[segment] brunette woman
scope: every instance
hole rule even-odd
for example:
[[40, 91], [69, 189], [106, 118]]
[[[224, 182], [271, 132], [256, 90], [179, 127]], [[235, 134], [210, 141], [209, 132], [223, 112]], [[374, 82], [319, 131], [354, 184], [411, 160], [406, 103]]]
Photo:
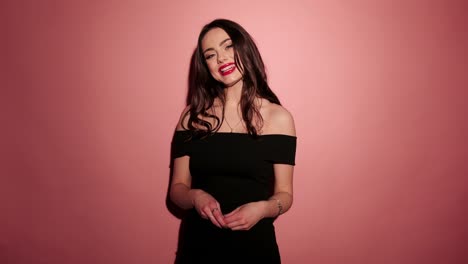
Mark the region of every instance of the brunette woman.
[[251, 36], [237, 23], [223, 19], [217, 19], [203, 27], [199, 36], [197, 48], [192, 61], [188, 105], [182, 112], [172, 143], [173, 172], [170, 190], [170, 198], [178, 206], [189, 211], [183, 221], [176, 263], [281, 263], [273, 223], [275, 218], [288, 211], [293, 201], [293, 167], [295, 163], [296, 139], [293, 117], [282, 105], [268, 85], [263, 61]]

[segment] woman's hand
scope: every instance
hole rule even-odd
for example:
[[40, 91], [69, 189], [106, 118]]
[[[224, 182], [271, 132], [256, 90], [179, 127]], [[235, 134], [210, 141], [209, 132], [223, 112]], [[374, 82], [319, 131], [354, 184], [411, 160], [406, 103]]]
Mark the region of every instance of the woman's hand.
[[228, 228], [235, 230], [248, 230], [261, 220], [264, 216], [266, 205], [264, 201], [258, 202], [253, 202], [245, 204], [237, 208], [225, 216], [224, 220]]
[[192, 190], [193, 193], [192, 196], [193, 205], [201, 217], [205, 219], [209, 219], [213, 224], [220, 228], [227, 226], [224, 220], [224, 217], [221, 211], [220, 206], [216, 199], [205, 191], [198, 189], [195, 190]]

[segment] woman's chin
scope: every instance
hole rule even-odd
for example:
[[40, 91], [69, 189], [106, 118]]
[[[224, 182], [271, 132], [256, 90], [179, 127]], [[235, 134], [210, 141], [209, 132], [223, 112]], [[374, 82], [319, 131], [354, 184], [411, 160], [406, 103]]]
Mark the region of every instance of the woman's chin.
[[231, 87], [239, 83], [242, 79], [243, 78], [240, 78], [236, 80], [232, 80], [231, 82], [223, 82], [226, 89], [227, 88]]

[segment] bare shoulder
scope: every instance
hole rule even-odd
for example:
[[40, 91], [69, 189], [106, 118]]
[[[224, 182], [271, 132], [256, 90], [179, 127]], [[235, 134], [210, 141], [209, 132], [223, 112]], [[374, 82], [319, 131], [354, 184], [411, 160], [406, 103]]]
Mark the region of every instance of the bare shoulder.
[[296, 136], [295, 126], [293, 117], [291, 113], [287, 109], [280, 105], [274, 103], [266, 102], [262, 108], [262, 115], [264, 119], [264, 123], [263, 132], [265, 134], [283, 134], [287, 135]]
[[187, 128], [189, 116], [187, 113], [188, 113], [190, 109], [190, 105], [189, 105], [185, 107], [181, 114], [177, 125], [176, 130], [185, 130], [185, 128]]

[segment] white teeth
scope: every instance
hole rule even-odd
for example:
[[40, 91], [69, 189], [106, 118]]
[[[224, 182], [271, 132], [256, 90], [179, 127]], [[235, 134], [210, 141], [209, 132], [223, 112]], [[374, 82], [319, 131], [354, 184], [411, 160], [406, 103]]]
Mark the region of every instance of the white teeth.
[[226, 67], [220, 70], [223, 72], [225, 72], [231, 70], [233, 68], [234, 68], [235, 65], [231, 65], [227, 67]]

